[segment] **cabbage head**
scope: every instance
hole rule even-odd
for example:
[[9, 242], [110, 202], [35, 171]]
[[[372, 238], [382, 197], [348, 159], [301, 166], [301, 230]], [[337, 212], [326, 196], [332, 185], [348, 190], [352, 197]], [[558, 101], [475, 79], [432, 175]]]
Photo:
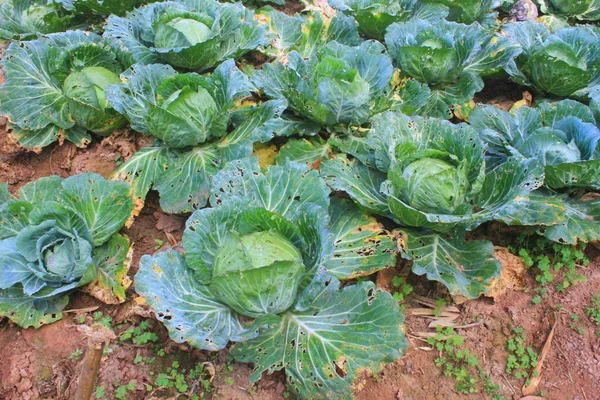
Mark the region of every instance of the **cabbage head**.
[[118, 303], [125, 300], [125, 290], [130, 284], [126, 274], [129, 266], [130, 251], [127, 237], [117, 234], [129, 218], [134, 206], [130, 186], [122, 182], [109, 181], [96, 174], [88, 173], [63, 179], [57, 176], [46, 177], [25, 185], [20, 191], [19, 200], [8, 194], [6, 185], [0, 188], [3, 198], [0, 204], [0, 315], [6, 316], [23, 327], [38, 327], [43, 324], [53, 322], [61, 317], [60, 311], [67, 305], [69, 293], [88, 284], [88, 291], [105, 302]]
[[203, 349], [220, 350], [231, 341], [236, 342], [231, 353], [238, 361], [254, 363], [255, 371], [249, 379], [252, 384], [264, 373], [285, 368], [289, 387], [301, 398], [351, 398], [353, 383], [366, 368], [376, 372], [386, 363], [398, 358], [405, 346], [401, 315], [393, 298], [368, 281], [340, 288], [340, 281], [368, 275], [380, 269], [395, 266], [397, 244], [382, 225], [346, 200], [329, 198], [330, 192], [318, 173], [304, 165], [287, 161], [262, 172], [256, 157], [231, 162], [212, 179], [210, 207], [195, 211], [187, 221], [182, 243], [183, 252], [171, 250], [142, 258], [135, 280], [136, 291], [143, 296], [168, 329], [172, 339]]
[[254, 14], [240, 3], [222, 3], [212, 0], [186, 0], [178, 2], [161, 2], [148, 5], [127, 13], [124, 17], [112, 15], [108, 18], [104, 36], [116, 46], [131, 63], [147, 64], [164, 63], [190, 70], [202, 71], [213, 67], [229, 58], [236, 58], [266, 43], [265, 30], [254, 18]]
[[132, 128], [161, 140], [170, 147], [177, 148], [200, 145], [212, 139], [222, 137], [227, 134], [232, 113], [243, 99], [248, 97], [254, 88], [245, 75], [235, 66], [235, 62], [230, 59], [223, 63], [210, 75], [200, 75], [195, 73], [179, 74], [171, 66], [155, 64], [145, 66], [137, 64], [123, 74], [117, 84], [107, 87], [106, 97], [112, 107], [128, 117]]

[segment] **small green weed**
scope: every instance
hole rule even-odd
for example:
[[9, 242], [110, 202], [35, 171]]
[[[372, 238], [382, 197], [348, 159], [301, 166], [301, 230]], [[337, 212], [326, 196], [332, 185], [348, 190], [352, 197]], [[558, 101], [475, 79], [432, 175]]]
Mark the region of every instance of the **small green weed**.
[[129, 328], [124, 332], [119, 335], [119, 339], [123, 342], [130, 340], [133, 344], [138, 345], [142, 345], [158, 341], [158, 337], [155, 333], [147, 331], [148, 327], [148, 321], [143, 321], [138, 326]]
[[94, 312], [93, 317], [94, 322], [109, 328], [111, 327], [112, 319], [110, 316], [104, 316], [102, 312]]
[[[586, 314], [592, 323], [599, 327], [600, 327], [600, 293], [595, 293], [592, 297], [589, 304], [586, 308]], [[595, 330], [595, 336], [600, 340], [600, 330]]]
[[586, 314], [590, 319], [596, 326], [600, 326], [600, 293], [595, 293], [586, 309]]
[[94, 395], [96, 399], [100, 399], [104, 398], [105, 394], [105, 387], [103, 386], [97, 386], [95, 391]]
[[538, 354], [530, 347], [526, 347], [526, 336], [522, 327], [514, 327], [512, 330], [513, 335], [507, 340], [507, 346], [509, 353], [507, 361], [506, 372], [519, 379], [527, 378], [529, 375], [532, 369], [536, 367], [538, 363]]
[[[406, 296], [413, 291], [413, 286], [407, 283], [405, 279], [399, 276], [394, 276], [392, 279], [392, 284], [396, 290], [392, 293], [394, 299], [399, 303], [404, 303]], [[400, 311], [404, 313], [404, 304], [400, 304]]]
[[[491, 395], [493, 400], [503, 400], [502, 396], [498, 394], [499, 389], [499, 385], [495, 384], [479, 364], [479, 360], [469, 349], [464, 347], [464, 338], [455, 332], [453, 328], [438, 326], [436, 336], [428, 338], [428, 343], [439, 352], [439, 356], [434, 361], [436, 366], [442, 369], [445, 376], [452, 377], [455, 381], [455, 387], [458, 392], [462, 394], [467, 394], [480, 393], [482, 387], [485, 392]], [[440, 302], [437, 306], [443, 307]]]
[[[193, 369], [187, 371], [180, 366], [179, 362], [174, 361], [171, 366], [165, 372], [158, 375], [155, 380], [155, 386], [159, 388], [172, 388], [176, 389], [178, 393], [187, 395], [189, 399], [196, 400], [203, 398], [213, 391], [211, 386], [209, 372], [200, 363]], [[191, 387], [195, 387], [194, 393], [189, 393]]]
[[69, 359], [74, 361], [78, 361], [82, 355], [83, 353], [81, 349], [79, 348], [77, 348], [74, 352], [69, 355]]
[[446, 301], [442, 298], [438, 298], [437, 300], [436, 298], [436, 306], [433, 311], [434, 316], [439, 317], [441, 316], [443, 312], [443, 308], [447, 306], [447, 305]]
[[535, 296], [531, 299], [533, 304], [540, 304], [547, 295], [547, 285], [554, 283], [557, 291], [562, 292], [571, 286], [588, 280], [578, 270], [579, 267], [584, 267], [590, 264], [590, 260], [584, 255], [585, 244], [578, 246], [556, 243], [540, 237], [524, 236], [518, 237], [516, 246], [509, 246], [509, 250], [514, 254], [520, 255], [526, 267], [531, 270], [535, 279], [542, 287], [535, 288]]

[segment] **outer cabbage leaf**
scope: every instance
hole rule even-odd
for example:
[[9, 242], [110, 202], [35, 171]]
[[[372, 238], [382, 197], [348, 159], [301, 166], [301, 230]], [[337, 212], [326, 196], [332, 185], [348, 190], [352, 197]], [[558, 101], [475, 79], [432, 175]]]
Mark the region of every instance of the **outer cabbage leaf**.
[[255, 363], [255, 369], [250, 378], [251, 383], [256, 382], [264, 372], [271, 373], [285, 368], [289, 387], [301, 398], [320, 398], [325, 397], [352, 398], [353, 383], [365, 369], [377, 374], [385, 363], [398, 359], [406, 346], [405, 336], [401, 326], [404, 320], [390, 294], [377, 289], [370, 281], [340, 289], [339, 281], [330, 276], [318, 276], [302, 293], [295, 307], [278, 316], [268, 315], [257, 320], [255, 324], [260, 330], [259, 336], [247, 342], [236, 344], [231, 352], [238, 361]]
[[365, 211], [381, 215], [388, 215], [389, 213], [386, 196], [380, 192], [381, 185], [386, 179], [385, 174], [375, 169], [368, 167], [356, 160], [350, 160], [344, 155], [338, 155], [331, 159], [325, 160], [321, 163], [321, 171], [322, 175], [330, 187], [335, 190], [348, 193], [352, 199]]
[[113, 173], [112, 179], [123, 181], [131, 185], [133, 189], [133, 194], [136, 199], [136, 209], [141, 209], [146, 196], [148, 192], [153, 186], [161, 174], [166, 170], [170, 150], [166, 147], [158, 146], [156, 147], [152, 146], [150, 147], [144, 147], [134, 154]]
[[402, 257], [413, 261], [412, 271], [418, 275], [426, 275], [428, 279], [442, 282], [449, 290], [452, 295], [460, 294], [468, 298], [476, 298], [485, 291], [491, 279], [498, 276], [502, 268], [501, 264], [493, 255], [493, 246], [491, 242], [485, 241], [474, 241], [466, 242], [462, 240], [431, 232], [403, 229], [400, 233], [403, 237], [401, 241], [401, 253]]
[[186, 342], [201, 349], [212, 350], [219, 350], [224, 348], [230, 340], [239, 340], [253, 336], [243, 325], [237, 314], [227, 306], [217, 301], [207, 287], [196, 281], [184, 258], [178, 251], [170, 250], [152, 256], [146, 255], [142, 257], [139, 269], [135, 277], [135, 289], [155, 311], [157, 318], [163, 322], [169, 331], [171, 339], [179, 343]]
[[87, 173], [69, 177], [63, 181], [63, 189], [60, 195], [60, 199], [74, 210], [84, 219], [91, 234], [94, 246], [100, 246], [109, 240], [111, 236], [121, 229], [130, 217], [134, 207], [131, 187], [124, 182], [108, 181], [99, 175], [91, 173]]
[[97, 274], [96, 279], [86, 286], [85, 291], [107, 304], [116, 304], [123, 303], [127, 297], [125, 292], [132, 282], [127, 274], [129, 270], [131, 263], [133, 248], [130, 244], [128, 237], [115, 234], [105, 243], [101, 246], [94, 249], [93, 257]]
[[441, 4], [427, 3], [414, 0], [329, 0], [329, 4], [334, 8], [346, 14], [354, 17], [358, 23], [360, 32], [367, 37], [381, 41], [383, 41], [386, 30], [391, 24], [398, 22], [404, 22], [410, 19], [418, 19], [430, 21], [436, 21], [445, 18], [448, 14], [448, 8]]
[[358, 45], [363, 41], [359, 36], [356, 22], [352, 18], [341, 15], [335, 15], [331, 18], [324, 18], [317, 12], [301, 15], [289, 16], [270, 7], [263, 7], [257, 15], [258, 20], [266, 24], [268, 29], [268, 37], [271, 45], [265, 49], [268, 54], [280, 59], [285, 57], [293, 49], [306, 58], [311, 57], [324, 44], [330, 41], [336, 41], [341, 44], [352, 46]]
[[32, 203], [25, 201], [7, 201], [6, 203], [0, 204], [0, 239], [14, 236], [29, 224], [29, 215], [33, 208]]
[[350, 201], [344, 199], [332, 198], [329, 213], [331, 217], [330, 228], [332, 232], [335, 246], [333, 256], [325, 265], [328, 273], [339, 279], [352, 279], [362, 276], [370, 275], [382, 269], [394, 267], [396, 263], [397, 245], [395, 241], [391, 236], [377, 220], [368, 214], [360, 210]]
[[231, 161], [212, 181], [210, 204], [215, 207], [237, 198], [246, 200], [249, 205], [259, 206], [283, 216], [295, 213], [302, 205], [311, 203], [326, 209], [329, 205], [329, 190], [316, 171], [310, 170], [305, 165], [287, 161], [280, 165], [271, 167], [264, 175], [260, 172], [260, 167], [256, 158]]
[[185, 69], [201, 71], [208, 69], [229, 58], [236, 58], [266, 43], [265, 30], [254, 18], [254, 14], [240, 3], [232, 4], [222, 3], [212, 0], [187, 0], [179, 2], [164, 2], [151, 4], [127, 13], [124, 18], [113, 15], [108, 18], [104, 36], [114, 44], [131, 63], [148, 64], [164, 62]]
[[[0, 289], [0, 316], [8, 317], [15, 323], [24, 328], [38, 328], [43, 325], [52, 323], [62, 319], [62, 312], [56, 312], [48, 313], [44, 311], [39, 311], [32, 301], [30, 296], [24, 294], [22, 288], [16, 287], [5, 289]], [[61, 296], [60, 304], [56, 307], [62, 309], [68, 304], [68, 296]]]
[[55, 0], [67, 10], [74, 14], [93, 15], [100, 15], [104, 16], [113, 15], [117, 15], [122, 16], [123, 14], [148, 1], [140, 0], [124, 0], [126, 1], [118, 0]]
[[280, 164], [286, 159], [297, 162], [304, 163], [310, 166], [319, 164], [322, 160], [327, 158], [332, 151], [331, 147], [328, 143], [318, 136], [317, 136], [306, 139], [291, 139], [283, 146], [279, 150], [277, 157], [277, 162]]
[[600, 240], [600, 199], [594, 194], [579, 198], [562, 198], [565, 207], [564, 220], [552, 226], [539, 229], [547, 239], [563, 243], [576, 244], [580, 242], [588, 243]]
[[232, 202], [217, 208], [207, 208], [197, 211], [187, 220], [182, 242], [183, 246], [186, 251], [186, 258], [189, 268], [194, 271], [194, 276], [197, 281], [209, 285], [212, 279], [212, 268], [215, 256], [220, 247], [224, 244], [227, 237], [228, 232], [236, 227], [239, 222], [239, 216], [238, 207], [242, 206], [241, 202]]

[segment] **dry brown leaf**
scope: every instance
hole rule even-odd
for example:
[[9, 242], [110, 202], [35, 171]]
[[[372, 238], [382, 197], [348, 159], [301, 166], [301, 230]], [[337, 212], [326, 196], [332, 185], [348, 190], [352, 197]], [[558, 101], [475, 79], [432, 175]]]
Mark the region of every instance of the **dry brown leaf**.
[[500, 261], [502, 265], [501, 275], [497, 278], [492, 279], [489, 289], [485, 296], [490, 297], [496, 300], [503, 296], [510, 290], [523, 290], [524, 286], [524, 275], [526, 270], [526, 266], [521, 258], [509, 252], [507, 248], [498, 246], [495, 246], [494, 251], [494, 257]]
[[539, 357], [538, 364], [535, 368], [530, 375], [529, 384], [523, 386], [522, 391], [523, 395], [529, 396], [536, 392], [538, 387], [541, 382], [541, 375], [544, 362], [550, 350], [555, 331], [559, 320], [557, 314], [552, 314], [554, 320], [552, 324], [552, 328], [550, 332], [542, 350]]
[[209, 382], [212, 382], [216, 374], [216, 369], [213, 363], [209, 362], [204, 362], [200, 365], [209, 372]]

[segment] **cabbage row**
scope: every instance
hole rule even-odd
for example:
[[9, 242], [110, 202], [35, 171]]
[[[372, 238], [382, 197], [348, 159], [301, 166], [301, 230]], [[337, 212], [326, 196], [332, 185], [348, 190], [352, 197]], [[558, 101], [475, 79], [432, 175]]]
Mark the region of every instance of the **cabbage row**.
[[[285, 369], [288, 384], [300, 398], [351, 398], [355, 381], [366, 369], [373, 373], [401, 356], [406, 346], [402, 316], [393, 298], [367, 278], [382, 269], [394, 268], [399, 257], [412, 261], [413, 272], [444, 284], [452, 294], [477, 299], [502, 271], [490, 241], [471, 239], [469, 232], [489, 222], [532, 227], [551, 241], [574, 244], [600, 240], [600, 52], [600, 31], [591, 22], [600, 20], [600, 1], [547, 0], [536, 4], [508, 1], [333, 0], [309, 6], [301, 14], [287, 15], [268, 5], [252, 10], [243, 4], [201, 0], [153, 2], [98, 0], [48, 1], [0, 0], [0, 39], [12, 40], [1, 61], [5, 82], [0, 88], [0, 112], [9, 120], [8, 140], [24, 151], [41, 151], [44, 147], [67, 140], [79, 148], [124, 127], [154, 139], [117, 168], [110, 181], [93, 174], [44, 178], [25, 185], [15, 197], [0, 185], [0, 313], [24, 327], [36, 327], [58, 320], [71, 292], [80, 288], [110, 304], [125, 301], [131, 250], [128, 238], [118, 232], [138, 215], [150, 190], [158, 191], [163, 211], [189, 215], [181, 247], [141, 257], [134, 288], [168, 329], [172, 339], [201, 349], [219, 350], [234, 342], [231, 352], [238, 361], [254, 363], [253, 383], [264, 373]], [[510, 80], [532, 92], [536, 100], [528, 106], [518, 102], [508, 111], [473, 101], [491, 79]]]

